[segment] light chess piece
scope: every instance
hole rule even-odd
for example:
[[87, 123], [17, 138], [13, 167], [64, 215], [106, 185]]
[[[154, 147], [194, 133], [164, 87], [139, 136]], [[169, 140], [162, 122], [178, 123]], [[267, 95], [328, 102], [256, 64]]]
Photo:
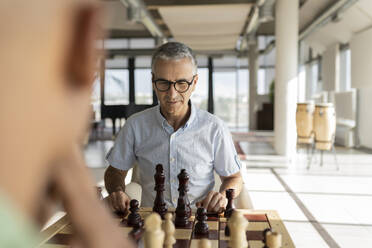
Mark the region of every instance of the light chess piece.
[[229, 247], [232, 248], [247, 248], [248, 244], [246, 236], [246, 231], [249, 224], [248, 220], [244, 217], [243, 213], [240, 211], [235, 210], [230, 218], [228, 222], [228, 225], [230, 230], [230, 234]]
[[176, 240], [174, 236], [175, 232], [175, 227], [172, 220], [172, 214], [170, 213], [166, 213], [165, 216], [165, 220], [162, 225], [162, 228], [165, 234], [164, 244], [164, 248], [171, 248], [174, 246], [172, 245], [176, 243]]
[[162, 221], [160, 215], [154, 212], [154, 213], [150, 214], [145, 220], [145, 225], [144, 223], [145, 228], [144, 239], [144, 248], [163, 248], [164, 240], [164, 236], [165, 236], [164, 232], [161, 228], [161, 225]]

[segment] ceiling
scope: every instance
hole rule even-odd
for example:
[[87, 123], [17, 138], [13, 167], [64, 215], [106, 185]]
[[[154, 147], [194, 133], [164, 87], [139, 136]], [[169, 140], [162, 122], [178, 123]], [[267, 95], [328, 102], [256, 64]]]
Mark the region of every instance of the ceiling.
[[[234, 50], [239, 37], [244, 30], [250, 12], [257, 0], [142, 0], [150, 14], [166, 37], [186, 43], [195, 50]], [[328, 46], [336, 42], [346, 43], [350, 40], [353, 34], [372, 25], [372, 0], [360, 0], [334, 20], [322, 26], [308, 36], [305, 40], [316, 52], [321, 52]], [[126, 38], [151, 37], [150, 33], [143, 24], [128, 20], [126, 7], [124, 7], [123, 0], [101, 0], [106, 10], [106, 20], [104, 26], [109, 32], [109, 36], [115, 38], [121, 37]], [[299, 21], [299, 33], [303, 30], [331, 6], [341, 0], [300, 0]], [[271, 22], [261, 24], [256, 32], [260, 35], [274, 35], [275, 22]]]

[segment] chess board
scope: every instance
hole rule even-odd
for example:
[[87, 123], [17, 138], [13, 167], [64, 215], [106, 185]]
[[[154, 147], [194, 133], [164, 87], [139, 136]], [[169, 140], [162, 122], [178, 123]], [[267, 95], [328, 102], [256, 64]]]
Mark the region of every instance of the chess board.
[[[290, 248], [295, 247], [283, 223], [279, 217], [276, 211], [242, 210], [249, 223], [249, 225], [246, 234], [249, 245], [250, 248], [263, 248], [263, 231], [267, 228], [271, 228], [275, 231], [281, 233], [282, 237], [282, 248]], [[209, 232], [207, 236], [194, 234], [195, 218], [194, 213], [190, 218], [190, 225], [183, 228], [176, 228], [175, 237], [177, 241], [173, 248], [197, 248], [199, 240], [203, 238], [206, 238], [210, 240], [213, 248], [229, 248], [228, 243], [229, 237], [226, 237], [224, 231], [227, 221], [223, 216], [223, 214], [219, 215], [215, 214], [208, 214], [208, 218], [207, 222], [209, 226]], [[66, 216], [48, 228], [41, 234], [45, 237], [40, 247], [47, 248], [67, 248], [72, 236], [72, 229]], [[127, 219], [116, 216], [118, 227], [122, 230], [124, 235], [128, 235], [132, 228], [127, 225]], [[145, 217], [152, 213], [151, 208], [140, 208], [139, 213], [143, 219]], [[135, 238], [139, 248], [143, 247], [142, 236], [143, 232], [140, 231]], [[174, 210], [170, 210], [170, 212], [174, 212]]]

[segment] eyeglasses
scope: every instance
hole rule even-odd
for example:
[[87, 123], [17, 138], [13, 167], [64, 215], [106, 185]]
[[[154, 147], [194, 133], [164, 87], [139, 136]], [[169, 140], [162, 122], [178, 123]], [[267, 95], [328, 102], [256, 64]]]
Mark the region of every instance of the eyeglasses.
[[171, 81], [164, 79], [157, 79], [152, 81], [155, 85], [156, 89], [162, 92], [165, 92], [169, 90], [171, 86], [171, 84], [173, 84], [176, 91], [180, 93], [183, 93], [187, 91], [192, 84], [196, 76], [195, 74], [192, 78], [192, 79], [190, 82], [184, 79], [182, 79], [175, 81]]

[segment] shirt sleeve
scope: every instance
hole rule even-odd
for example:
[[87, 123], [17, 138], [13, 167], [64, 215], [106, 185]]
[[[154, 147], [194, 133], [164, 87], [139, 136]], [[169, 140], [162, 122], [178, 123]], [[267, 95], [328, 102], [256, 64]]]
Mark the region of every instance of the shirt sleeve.
[[223, 125], [218, 128], [218, 130], [214, 144], [214, 168], [218, 175], [223, 176], [229, 176], [236, 173], [240, 171], [241, 167], [241, 163], [236, 151], [231, 135], [228, 129], [225, 124], [221, 124]]
[[128, 119], [120, 131], [115, 141], [114, 145], [107, 154], [106, 159], [110, 165], [118, 169], [123, 170], [128, 170], [133, 167], [133, 163], [135, 162], [136, 158], [134, 150], [134, 132], [132, 126], [131, 128], [131, 123]]

